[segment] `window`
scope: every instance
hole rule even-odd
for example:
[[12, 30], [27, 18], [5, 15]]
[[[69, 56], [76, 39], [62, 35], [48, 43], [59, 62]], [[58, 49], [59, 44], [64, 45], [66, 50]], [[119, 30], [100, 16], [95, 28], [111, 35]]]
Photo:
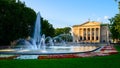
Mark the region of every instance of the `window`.
[[88, 37], [88, 40], [90, 40], [90, 37]]
[[82, 40], [82, 37], [80, 35], [80, 40]]
[[86, 40], [86, 37], [84, 37], [84, 40]]
[[92, 40], [94, 40], [94, 37], [92, 37]]
[[98, 36], [97, 35], [96, 40], [98, 40]]

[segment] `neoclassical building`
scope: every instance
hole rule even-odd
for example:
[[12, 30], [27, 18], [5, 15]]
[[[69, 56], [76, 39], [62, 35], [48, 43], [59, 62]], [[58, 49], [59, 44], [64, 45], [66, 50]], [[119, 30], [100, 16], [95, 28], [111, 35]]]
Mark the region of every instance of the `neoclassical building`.
[[88, 21], [80, 25], [75, 25], [72, 27], [73, 37], [74, 41], [77, 42], [88, 42], [93, 43], [108, 42], [109, 40], [109, 33], [110, 35], [109, 29], [107, 24], [102, 24], [99, 22], [92, 21]]

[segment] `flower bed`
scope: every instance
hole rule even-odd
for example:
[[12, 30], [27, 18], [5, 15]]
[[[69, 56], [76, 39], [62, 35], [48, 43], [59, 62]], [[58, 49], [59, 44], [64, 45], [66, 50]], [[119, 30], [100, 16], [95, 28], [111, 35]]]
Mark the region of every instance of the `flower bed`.
[[0, 57], [0, 60], [7, 59], [14, 59], [18, 57], [18, 55], [14, 55], [12, 56], [4, 57]]
[[63, 58], [73, 58], [80, 57], [76, 54], [60, 54], [58, 55], [42, 55], [37, 58], [40, 59], [49, 59], [58, 58], [56, 59]]
[[112, 46], [105, 46], [98, 52], [90, 52], [78, 54], [65, 54], [61, 55], [63, 54], [57, 55], [42, 55], [37, 58], [40, 59], [51, 59], [58, 58], [56, 59], [61, 58], [76, 58], [87, 57], [100, 56], [107, 56], [113, 54], [117, 54], [119, 52]]
[[104, 54], [117, 54], [119, 52], [112, 46], [107, 46], [103, 47], [100, 51], [101, 52]]

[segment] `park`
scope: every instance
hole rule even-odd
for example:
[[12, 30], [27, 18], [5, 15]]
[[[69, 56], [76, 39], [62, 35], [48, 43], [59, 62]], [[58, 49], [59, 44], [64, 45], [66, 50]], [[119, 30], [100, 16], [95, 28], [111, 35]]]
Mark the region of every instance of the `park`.
[[[119, 56], [120, 58], [120, 24], [119, 26], [120, 20], [120, 13], [116, 14], [114, 18], [109, 19], [110, 23], [110, 24], [102, 23], [95, 21], [91, 21], [89, 20], [79, 25], [74, 24], [72, 27], [58, 28], [54, 28], [52, 24], [50, 24], [48, 20], [44, 19], [41, 14], [40, 11], [36, 13], [33, 9], [30, 8], [25, 6], [25, 3], [21, 2], [22, 1], [10, 0], [11, 1], [5, 0], [1, 0], [0, 2], [1, 2], [0, 6], [1, 10], [0, 21], [1, 21], [0, 26], [0, 34], [1, 32], [0, 41], [0, 64], [1, 68], [15, 67], [20, 68], [38, 68], [42, 67], [65, 68], [74, 68], [72, 67], [81, 68], [108, 68], [106, 67], [113, 68], [118, 68], [120, 67], [119, 63], [120, 61]], [[120, 4], [119, 0], [117, 0], [118, 4]]]

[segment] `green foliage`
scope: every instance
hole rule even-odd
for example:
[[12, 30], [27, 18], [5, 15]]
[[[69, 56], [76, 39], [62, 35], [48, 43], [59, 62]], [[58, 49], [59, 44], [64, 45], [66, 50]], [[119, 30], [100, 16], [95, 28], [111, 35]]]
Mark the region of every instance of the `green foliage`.
[[120, 39], [120, 14], [117, 14], [115, 17], [110, 19], [110, 24], [111, 22], [110, 26], [110, 30], [112, 34], [112, 38], [115, 39]]
[[[17, 3], [16, 0], [0, 0], [0, 45], [9, 45], [11, 41], [17, 40], [17, 39], [21, 38], [25, 38], [29, 36], [33, 36], [31, 34], [33, 33], [36, 16], [36, 14], [34, 10], [28, 7], [26, 7], [24, 1], [23, 3], [19, 0], [18, 1]], [[46, 19], [45, 21], [42, 17], [41, 21], [43, 22], [41, 22], [42, 28], [42, 34], [45, 34], [47, 36], [54, 36], [54, 32], [55, 32], [53, 27], [52, 24], [50, 24]]]
[[51, 26], [53, 25], [49, 23], [48, 20], [46, 20], [42, 18], [42, 19], [41, 23], [42, 21], [41, 26], [42, 30], [42, 34], [46, 34], [44, 35], [49, 36], [53, 37], [55, 33], [55, 30], [53, 26]]
[[[120, 13], [118, 14], [116, 14], [116, 16], [110, 19], [110, 30], [112, 34], [112, 38], [115, 39], [119, 40], [120, 38]], [[119, 6], [119, 13], [120, 11], [120, 1], [119, 0], [115, 0], [118, 2]]]
[[70, 34], [71, 27], [70, 29], [70, 27], [66, 27], [64, 28], [56, 28], [55, 31], [55, 36], [62, 34]]
[[62, 40], [70, 42], [71, 40], [72, 42], [72, 37], [70, 32], [71, 30], [71, 28], [70, 27], [66, 27], [64, 28], [56, 28], [55, 31], [55, 36], [57, 36], [61, 37]]
[[30, 30], [32, 30], [36, 16], [36, 14], [34, 10], [25, 6], [25, 4], [19, 1], [17, 3], [16, 0], [0, 0], [0, 45], [9, 45], [11, 41], [15, 40], [19, 38], [24, 38], [30, 35], [30, 32], [33, 32]]

